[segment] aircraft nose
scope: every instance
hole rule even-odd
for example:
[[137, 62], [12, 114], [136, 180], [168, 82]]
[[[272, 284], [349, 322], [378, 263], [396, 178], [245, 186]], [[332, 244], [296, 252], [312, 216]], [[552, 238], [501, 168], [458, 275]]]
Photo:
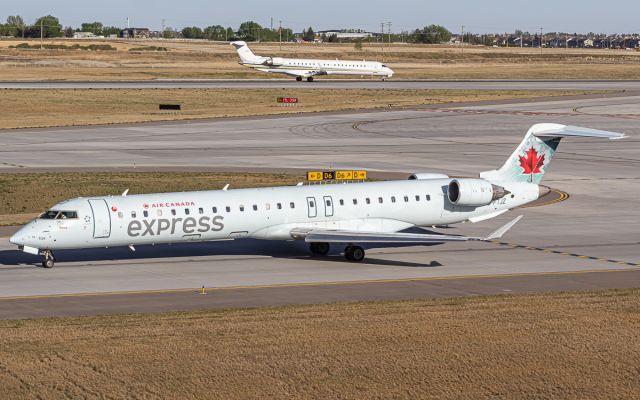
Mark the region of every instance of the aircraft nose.
[[9, 242], [15, 245], [24, 245], [24, 228], [21, 228], [9, 238]]

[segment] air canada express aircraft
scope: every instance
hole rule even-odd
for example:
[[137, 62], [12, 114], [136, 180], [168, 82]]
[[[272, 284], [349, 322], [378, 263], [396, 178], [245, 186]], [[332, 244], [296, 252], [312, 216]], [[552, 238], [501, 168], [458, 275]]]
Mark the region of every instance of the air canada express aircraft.
[[532, 126], [521, 143], [500, 169], [480, 173], [478, 178], [452, 178], [438, 173], [416, 173], [408, 180], [304, 185], [230, 190], [226, 189], [206, 191], [131, 195], [79, 198], [63, 201], [20, 229], [9, 240], [21, 250], [44, 257], [41, 265], [47, 268], [54, 267], [54, 250], [122, 246], [129, 246], [133, 251], [135, 245], [249, 238], [272, 240], [305, 240], [314, 255], [327, 255], [330, 245], [343, 244], [345, 257], [351, 261], [360, 261], [366, 256], [361, 244], [392, 243], [437, 243], [493, 239], [501, 236], [518, 221], [520, 216], [485, 238], [427, 233], [409, 233], [401, 231], [414, 227], [424, 227], [490, 219], [538, 198], [549, 190], [540, 184], [561, 139], [567, 137], [621, 139], [625, 134], [546, 123]]
[[394, 73], [390, 68], [380, 62], [362, 61], [329, 60], [307, 59], [299, 59], [275, 57], [256, 56], [244, 41], [236, 41], [231, 43], [236, 49], [241, 60], [240, 64], [262, 72], [280, 73], [296, 77], [296, 80], [301, 81], [305, 78], [308, 82], [312, 82], [314, 76], [323, 75], [345, 75], [368, 76], [378, 76], [383, 78], [392, 77]]

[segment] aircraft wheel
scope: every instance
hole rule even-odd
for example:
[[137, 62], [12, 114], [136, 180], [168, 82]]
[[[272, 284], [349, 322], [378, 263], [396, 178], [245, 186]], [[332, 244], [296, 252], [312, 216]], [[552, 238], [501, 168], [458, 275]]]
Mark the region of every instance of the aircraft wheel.
[[350, 260], [356, 262], [360, 262], [364, 259], [365, 255], [365, 252], [363, 248], [359, 246], [353, 246], [350, 251], [351, 255]]
[[314, 80], [314, 78], [312, 77], [308, 77], [307, 80], [307, 82], [313, 82]]
[[296, 81], [301, 82], [303, 78], [301, 76], [297, 76], [296, 79]]
[[44, 250], [43, 256], [42, 267], [45, 268], [53, 268], [55, 264], [55, 259], [52, 252], [49, 250], [45, 251]]
[[310, 246], [310, 250], [313, 255], [321, 256], [325, 256], [329, 253], [330, 247], [329, 243], [321, 242], [319, 243], [311, 243]]
[[344, 252], [345, 258], [350, 261], [359, 262], [363, 260], [365, 256], [365, 252], [363, 248], [359, 246], [355, 246], [349, 245], [345, 248]]

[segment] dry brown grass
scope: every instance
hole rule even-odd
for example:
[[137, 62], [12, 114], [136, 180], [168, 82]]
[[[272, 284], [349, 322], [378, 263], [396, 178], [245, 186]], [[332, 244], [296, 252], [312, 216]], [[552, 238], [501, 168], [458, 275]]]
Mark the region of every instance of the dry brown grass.
[[[250, 45], [256, 54], [297, 57], [384, 60], [395, 70], [397, 79], [433, 78], [440, 79], [640, 79], [640, 52], [621, 50], [555, 49], [536, 49], [467, 47], [462, 53], [459, 47], [445, 46], [395, 44], [383, 51], [379, 45], [365, 44], [363, 51], [355, 51], [352, 44], [283, 44], [282, 51], [277, 43], [255, 43]], [[240, 66], [234, 49], [226, 43], [200, 41], [192, 42], [170, 41], [79, 41], [82, 45], [107, 43], [119, 49], [115, 51], [26, 50], [8, 49], [10, 45], [20, 44], [23, 40], [0, 40], [0, 76], [8, 80], [29, 79], [141, 79], [164, 78], [282, 78], [280, 75], [259, 73]], [[145, 45], [157, 45], [169, 48], [168, 52], [132, 52], [127, 50]], [[79, 42], [57, 40], [45, 42], [69, 44]], [[35, 45], [39, 41], [28, 41]]]
[[564, 294], [526, 295], [397, 302], [343, 304], [119, 316], [52, 319], [0, 322], [0, 388], [3, 398], [217, 398], [221, 399], [260, 398], [369, 398], [496, 399], [632, 399], [640, 393], [640, 340], [640, 289]]
[[[11, 111], [0, 113], [0, 128], [18, 128], [156, 121], [291, 113], [382, 108], [389, 105], [400, 106], [473, 101], [600, 93], [596, 91], [556, 91], [442, 90], [347, 89], [339, 90], [317, 89], [146, 89], [19, 90], [0, 90], [0, 109]], [[278, 96], [292, 96], [300, 98], [300, 103], [293, 107], [280, 107], [276, 101]], [[158, 103], [182, 103], [183, 110], [178, 112], [158, 111]]]
[[171, 172], [164, 173], [150, 172], [142, 173], [134, 172], [130, 173], [98, 172], [92, 173], [66, 172], [64, 173], [36, 173], [0, 174], [0, 225], [11, 225], [24, 224], [56, 203], [68, 198], [107, 195], [118, 195], [128, 188], [131, 194], [145, 193], [219, 189], [228, 183], [233, 187], [252, 187], [295, 184], [306, 177], [282, 174]]

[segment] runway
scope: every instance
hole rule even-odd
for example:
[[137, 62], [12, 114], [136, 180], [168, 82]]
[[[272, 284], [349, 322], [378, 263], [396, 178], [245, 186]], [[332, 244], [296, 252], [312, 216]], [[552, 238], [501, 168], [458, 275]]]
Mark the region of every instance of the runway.
[[443, 89], [496, 90], [640, 90], [640, 81], [573, 80], [569, 81], [551, 80], [546, 81], [538, 80], [453, 80], [449, 81], [437, 80], [405, 80], [391, 79], [384, 82], [378, 79], [329, 79], [317, 78], [313, 83], [303, 82], [297, 82], [293, 79], [275, 79], [238, 79], [166, 80], [162, 79], [152, 80], [90, 81], [0, 81], [0, 89], [154, 89], [158, 88], [169, 89], [221, 89], [225, 88], [242, 89], [285, 88], [354, 89]]
[[[466, 177], [501, 165], [533, 122], [555, 122], [623, 132], [631, 136], [623, 141], [564, 140], [543, 183], [571, 194], [568, 200], [552, 205], [522, 209], [496, 219], [475, 224], [462, 224], [439, 231], [482, 236], [521, 212], [526, 217], [499, 243], [464, 243], [429, 246], [369, 248], [364, 264], [345, 263], [337, 247], [327, 259], [311, 258], [302, 243], [245, 241], [140, 247], [135, 254], [123, 249], [59, 252], [57, 266], [51, 271], [36, 267], [38, 259], [18, 252], [3, 239], [0, 243], [0, 298], [0, 318], [169, 310], [232, 306], [272, 305], [324, 301], [363, 300], [618, 287], [634, 287], [640, 284], [639, 180], [640, 176], [640, 95], [601, 99], [561, 100], [527, 103], [409, 110], [206, 121], [123, 126], [0, 131], [1, 171], [29, 171], [47, 169], [71, 169], [198, 168], [215, 170], [248, 169], [366, 168], [370, 170], [400, 172], [431, 171]], [[203, 285], [211, 293], [195, 295]]]

